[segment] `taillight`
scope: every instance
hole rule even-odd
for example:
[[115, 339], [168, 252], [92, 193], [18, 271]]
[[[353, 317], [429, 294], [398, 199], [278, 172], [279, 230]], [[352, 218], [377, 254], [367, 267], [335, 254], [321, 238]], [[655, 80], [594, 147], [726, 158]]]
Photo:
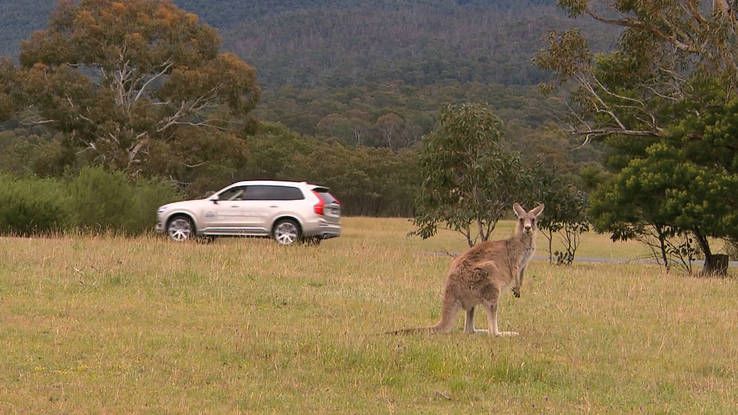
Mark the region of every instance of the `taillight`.
[[313, 192], [318, 199], [318, 203], [314, 205], [314, 212], [319, 215], [324, 215], [325, 202], [322, 198], [317, 192], [313, 191]]

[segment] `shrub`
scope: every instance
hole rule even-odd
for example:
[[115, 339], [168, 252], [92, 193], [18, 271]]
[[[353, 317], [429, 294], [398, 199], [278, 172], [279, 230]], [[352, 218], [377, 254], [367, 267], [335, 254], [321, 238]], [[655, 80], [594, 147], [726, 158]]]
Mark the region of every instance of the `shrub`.
[[26, 236], [34, 234], [44, 234], [62, 230], [67, 226], [69, 215], [68, 199], [65, 195], [62, 182], [58, 180], [31, 178], [18, 179], [2, 175], [0, 179], [0, 232], [4, 234], [12, 234]]
[[133, 190], [126, 177], [123, 173], [117, 172], [112, 173], [96, 167], [87, 167], [82, 169], [77, 177], [72, 179], [69, 185], [74, 224], [83, 230], [97, 232], [107, 230], [123, 230], [127, 217], [127, 211], [133, 197]]
[[140, 179], [132, 183], [122, 172], [110, 172], [98, 167], [88, 167], [81, 170], [78, 176], [70, 181], [71, 204], [74, 214], [74, 224], [84, 231], [100, 232], [105, 231], [128, 234], [139, 234], [151, 229], [153, 225], [157, 206], [176, 200], [179, 196], [174, 186], [158, 180]]
[[81, 170], [79, 175], [64, 180], [60, 179], [18, 178], [0, 175], [0, 233], [5, 234], [23, 235], [44, 234], [76, 228], [84, 232], [111, 232], [129, 235], [140, 234], [153, 229], [156, 207], [182, 197], [173, 185], [160, 180], [140, 179], [132, 182], [121, 172], [110, 172], [100, 168], [87, 167]]
[[125, 228], [126, 233], [133, 234], [138, 234], [153, 230], [153, 225], [156, 219], [156, 211], [159, 206], [182, 199], [182, 196], [173, 183], [155, 179], [140, 179], [133, 183], [133, 191], [134, 197], [129, 206]]

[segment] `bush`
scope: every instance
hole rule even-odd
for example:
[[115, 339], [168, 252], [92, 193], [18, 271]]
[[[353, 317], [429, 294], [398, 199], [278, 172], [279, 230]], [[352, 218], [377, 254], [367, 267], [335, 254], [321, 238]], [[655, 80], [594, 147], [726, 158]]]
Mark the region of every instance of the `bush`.
[[127, 220], [124, 225], [126, 233], [133, 234], [139, 234], [153, 230], [153, 225], [156, 219], [156, 211], [159, 206], [182, 199], [182, 196], [176, 187], [172, 183], [161, 180], [151, 179], [140, 179], [133, 184], [133, 191], [134, 197], [128, 207]]
[[26, 236], [34, 234], [45, 234], [62, 230], [67, 226], [69, 216], [68, 199], [59, 180], [30, 178], [24, 179], [18, 179], [2, 175], [0, 179], [0, 233]]
[[44, 234], [76, 228], [84, 232], [111, 232], [129, 235], [141, 234], [153, 228], [157, 206], [182, 198], [174, 186], [160, 180], [142, 179], [132, 182], [121, 172], [109, 172], [100, 168], [83, 168], [78, 176], [67, 179], [16, 178], [9, 176], [0, 176], [0, 233], [21, 235]]
[[131, 183], [122, 172], [110, 172], [98, 167], [89, 167], [81, 170], [78, 176], [70, 182], [71, 206], [74, 213], [74, 225], [85, 231], [92, 232], [112, 231], [117, 233], [132, 234], [139, 234], [151, 229], [153, 224], [157, 207], [164, 204], [178, 199], [179, 195], [173, 186], [160, 181], [143, 179]]
[[89, 168], [82, 169], [77, 177], [72, 179], [69, 185], [74, 224], [83, 230], [97, 232], [105, 230], [122, 230], [127, 219], [127, 209], [134, 196], [132, 188], [123, 172], [111, 173], [99, 168]]

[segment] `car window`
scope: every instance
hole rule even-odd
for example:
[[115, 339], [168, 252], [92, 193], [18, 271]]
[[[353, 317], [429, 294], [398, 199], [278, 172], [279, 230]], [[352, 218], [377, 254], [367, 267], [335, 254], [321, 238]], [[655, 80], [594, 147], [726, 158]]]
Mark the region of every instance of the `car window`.
[[254, 185], [252, 186], [248, 186], [245, 196], [242, 200], [302, 200], [304, 197], [300, 189], [295, 187], [289, 186], [261, 185]]
[[311, 190], [322, 199], [325, 204], [329, 204], [334, 203], [340, 204], [338, 200], [331, 194], [327, 188], [323, 188], [318, 187]]
[[243, 200], [243, 196], [245, 192], [246, 188], [245, 186], [237, 186], [228, 189], [222, 192], [218, 196], [219, 200], [231, 201], [236, 200]]

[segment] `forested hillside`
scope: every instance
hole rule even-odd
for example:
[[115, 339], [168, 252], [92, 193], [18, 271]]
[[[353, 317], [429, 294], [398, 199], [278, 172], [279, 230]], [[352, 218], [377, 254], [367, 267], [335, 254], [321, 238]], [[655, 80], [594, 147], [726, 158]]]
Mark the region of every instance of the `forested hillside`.
[[[570, 19], [549, 0], [382, 0], [370, 2], [355, 0], [175, 0], [171, 1], [219, 31], [223, 51], [233, 52], [254, 68], [261, 92], [257, 107], [248, 115], [263, 125], [235, 133], [239, 138], [226, 142], [213, 131], [200, 131], [175, 145], [150, 149], [150, 158], [160, 160], [143, 169], [146, 175], [171, 178], [190, 195], [199, 195], [238, 178], [250, 177], [315, 180], [341, 189], [350, 214], [409, 214], [417, 180], [414, 164], [420, 140], [433, 129], [440, 109], [451, 103], [483, 102], [503, 121], [504, 144], [518, 150], [527, 164], [541, 160], [561, 173], [577, 173], [583, 165], [599, 160], [598, 146], [581, 147], [554, 127], [562, 107], [557, 100], [543, 96], [536, 87], [550, 75], [533, 65], [532, 58], [545, 44], [546, 32], [580, 25], [596, 51], [611, 47], [617, 37], [615, 31], [594, 29], [591, 22]], [[55, 177], [89, 164], [86, 153], [68, 146], [66, 134], [22, 119], [11, 119], [0, 125], [0, 171]], [[47, 28], [57, 0], [10, 1], [0, 0], [3, 23], [0, 27], [0, 53], [17, 63], [22, 40], [30, 39], [33, 31]], [[246, 119], [237, 119], [232, 124], [255, 126]]]
[[[280, 122], [301, 133], [333, 136], [349, 144], [396, 147], [411, 145], [432, 126], [437, 108], [449, 102], [476, 101], [490, 103], [507, 124], [536, 128], [551, 116], [534, 86], [547, 76], [531, 63], [531, 57], [542, 45], [542, 37], [549, 30], [566, 28], [575, 23], [556, 8], [553, 0], [429, 0], [382, 1], [292, 0], [239, 1], [173, 0], [177, 5], [198, 15], [204, 21], [218, 29], [224, 41], [224, 48], [235, 52], [256, 68], [263, 95], [257, 113], [261, 118]], [[16, 56], [20, 40], [27, 38], [32, 30], [43, 28], [56, 2], [52, 0], [15, 1], [0, 0], [4, 22], [0, 30], [0, 54]], [[584, 29], [598, 48], [606, 48], [615, 38], [612, 32], [595, 31], [585, 24]]]
[[[473, 81], [509, 84], [532, 84], [544, 79], [545, 73], [530, 64], [530, 58], [541, 45], [541, 36], [550, 30], [568, 27], [573, 23], [554, 7], [552, 0], [402, 1], [332, 1], [306, 0], [236, 1], [174, 0], [177, 5], [198, 15], [221, 32], [225, 48], [236, 52], [259, 69], [261, 83], [269, 88], [286, 84], [313, 86], [323, 84], [333, 87], [396, 80], [414, 84], [428, 84], [451, 80], [462, 82]], [[31, 31], [44, 27], [56, 2], [52, 0], [34, 0], [28, 1], [0, 0], [4, 22], [0, 30], [0, 55], [15, 56], [21, 40], [27, 38]], [[603, 47], [612, 40], [612, 36], [591, 30], [595, 42]]]

